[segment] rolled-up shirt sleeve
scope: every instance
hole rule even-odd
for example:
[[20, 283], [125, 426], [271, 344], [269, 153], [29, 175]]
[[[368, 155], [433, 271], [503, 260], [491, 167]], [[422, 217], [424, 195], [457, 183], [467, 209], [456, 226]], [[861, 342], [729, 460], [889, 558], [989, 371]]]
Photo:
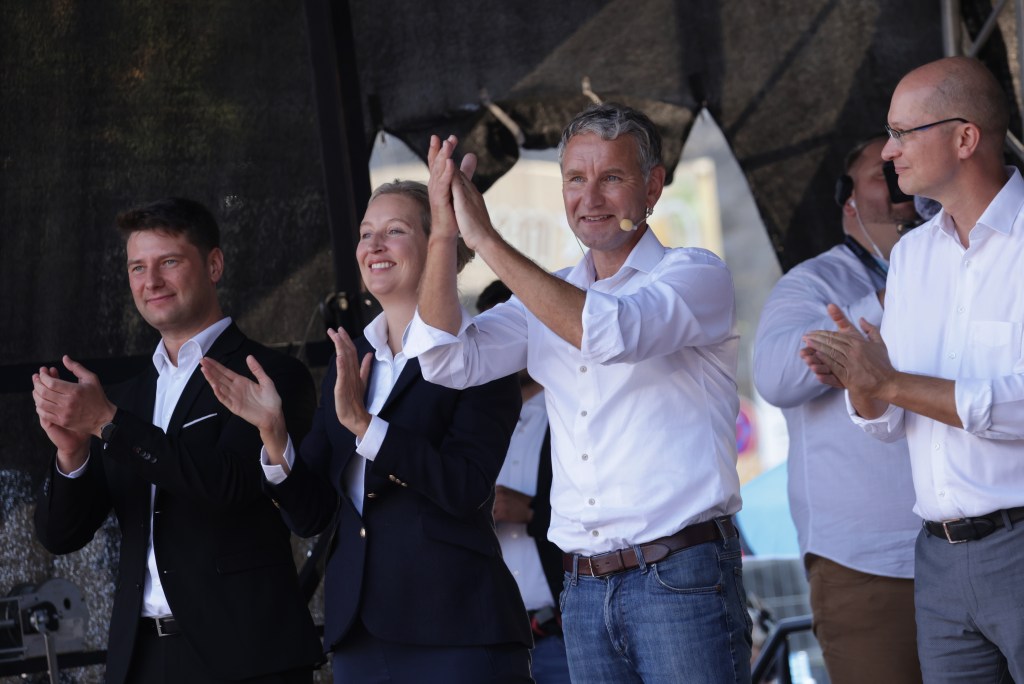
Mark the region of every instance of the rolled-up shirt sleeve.
[[734, 335], [735, 315], [734, 289], [730, 273], [724, 263], [708, 251], [692, 249], [670, 252], [651, 273], [647, 283], [632, 293], [612, 294], [601, 291], [597, 284], [587, 291], [583, 312], [583, 332], [581, 350], [583, 358], [598, 363], [632, 363], [672, 353], [683, 347], [706, 346], [719, 343]]
[[990, 439], [1005, 440], [1024, 439], [1024, 375], [1016, 374], [990, 379], [956, 379], [954, 391], [957, 411], [965, 431], [979, 437]]
[[472, 318], [464, 308], [458, 336], [430, 326], [421, 319], [418, 310], [412, 319], [403, 349], [407, 356], [418, 358], [423, 376], [430, 382], [457, 389], [480, 385], [516, 372], [526, 367], [527, 351], [527, 313], [520, 301], [514, 298]]

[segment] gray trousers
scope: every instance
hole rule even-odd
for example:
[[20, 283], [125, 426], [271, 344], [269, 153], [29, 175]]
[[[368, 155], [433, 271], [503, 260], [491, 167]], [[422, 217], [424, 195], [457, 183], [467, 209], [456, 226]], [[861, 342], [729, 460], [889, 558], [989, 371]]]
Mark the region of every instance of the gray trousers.
[[950, 682], [980, 684], [1024, 683], [1024, 523], [1019, 522], [1012, 529], [1002, 528], [982, 539], [953, 544], [922, 529], [916, 541], [915, 568], [915, 606], [920, 664], [926, 684]]

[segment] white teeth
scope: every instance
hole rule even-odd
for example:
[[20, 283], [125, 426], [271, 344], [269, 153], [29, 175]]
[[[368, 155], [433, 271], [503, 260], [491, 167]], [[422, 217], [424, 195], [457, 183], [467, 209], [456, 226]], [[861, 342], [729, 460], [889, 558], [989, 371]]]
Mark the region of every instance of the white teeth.
[[391, 262], [376, 262], [378, 263], [371, 264], [370, 267], [371, 270], [379, 270], [386, 269], [391, 267], [395, 264]]

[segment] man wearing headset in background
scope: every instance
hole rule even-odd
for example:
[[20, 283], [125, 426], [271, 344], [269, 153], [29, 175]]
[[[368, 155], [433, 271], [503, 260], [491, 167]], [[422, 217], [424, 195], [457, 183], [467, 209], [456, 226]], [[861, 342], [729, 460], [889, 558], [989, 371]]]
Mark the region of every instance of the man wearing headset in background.
[[810, 585], [814, 630], [821, 646], [831, 681], [838, 684], [862, 682], [913, 683], [922, 681], [916, 647], [913, 574], [914, 540], [922, 522], [912, 512], [914, 495], [906, 440], [886, 444], [867, 436], [848, 419], [843, 390], [822, 384], [799, 356], [803, 334], [833, 325], [825, 307], [837, 303], [852, 321], [862, 317], [876, 325], [881, 321], [888, 257], [899, 236], [898, 228], [917, 218], [910, 197], [904, 196], [894, 203], [887, 186], [881, 154], [885, 138], [873, 138], [856, 145], [845, 158], [844, 173], [836, 184], [836, 200], [841, 208], [845, 242], [793, 268], [777, 283], [763, 309], [754, 347], [754, 383], [763, 397], [785, 413], [790, 441], [788, 464], [790, 507]]

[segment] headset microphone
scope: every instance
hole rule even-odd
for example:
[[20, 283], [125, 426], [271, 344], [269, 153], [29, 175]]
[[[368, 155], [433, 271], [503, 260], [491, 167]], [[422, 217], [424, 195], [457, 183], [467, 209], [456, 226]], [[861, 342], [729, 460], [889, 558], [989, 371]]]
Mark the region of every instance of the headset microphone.
[[635, 230], [640, 227], [644, 223], [646, 219], [642, 219], [636, 222], [635, 222], [627, 218], [625, 218], [620, 221], [619, 226], [622, 231], [627, 232]]

